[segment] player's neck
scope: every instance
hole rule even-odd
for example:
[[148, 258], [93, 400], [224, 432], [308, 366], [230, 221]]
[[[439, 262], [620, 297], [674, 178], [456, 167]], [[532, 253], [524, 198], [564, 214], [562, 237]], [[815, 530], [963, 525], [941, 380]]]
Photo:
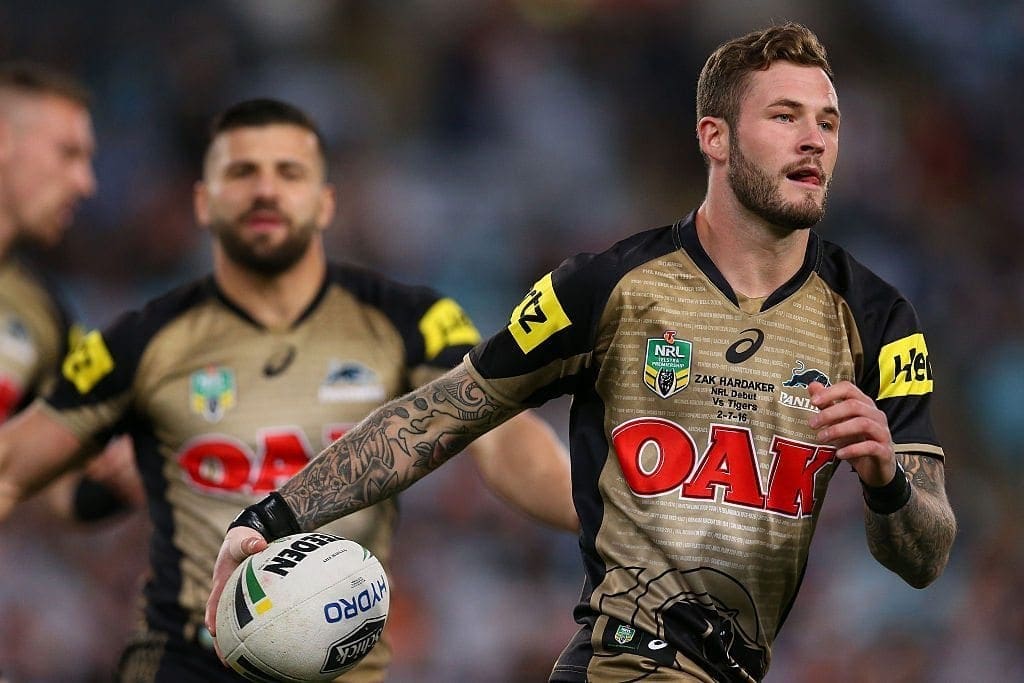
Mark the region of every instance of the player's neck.
[[698, 210], [695, 221], [698, 236], [704, 249], [733, 289], [751, 298], [766, 297], [784, 284], [798, 272], [803, 263], [809, 234], [808, 230], [790, 231], [782, 234], [776, 229], [752, 216], [746, 211], [721, 202], [717, 203], [706, 201]]
[[287, 329], [305, 312], [322, 287], [326, 269], [326, 264], [323, 249], [312, 249], [294, 266], [286, 272], [270, 277], [258, 274], [231, 261], [219, 249], [214, 252], [214, 274], [218, 287], [229, 300], [244, 311], [254, 320], [269, 329]]

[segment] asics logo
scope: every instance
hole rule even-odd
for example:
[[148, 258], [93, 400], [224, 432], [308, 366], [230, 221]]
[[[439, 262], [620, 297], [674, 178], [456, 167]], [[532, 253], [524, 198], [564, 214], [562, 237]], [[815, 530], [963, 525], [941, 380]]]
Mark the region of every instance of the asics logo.
[[749, 328], [740, 333], [743, 335], [751, 334], [751, 336], [742, 336], [727, 349], [725, 353], [725, 357], [728, 362], [732, 364], [739, 364], [744, 362], [753, 356], [760, 348], [764, 341], [764, 332], [756, 328]]

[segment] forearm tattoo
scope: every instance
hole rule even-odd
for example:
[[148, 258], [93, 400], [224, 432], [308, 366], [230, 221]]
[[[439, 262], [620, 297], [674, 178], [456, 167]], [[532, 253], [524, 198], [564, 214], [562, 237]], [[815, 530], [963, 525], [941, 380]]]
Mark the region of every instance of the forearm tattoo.
[[882, 564], [898, 574], [911, 585], [919, 588], [928, 585], [938, 577], [945, 567], [956, 531], [956, 522], [945, 492], [943, 467], [942, 463], [933, 458], [917, 455], [899, 454], [898, 458], [911, 481], [913, 492], [907, 504], [899, 510], [888, 515], [874, 513], [865, 507], [865, 521], [869, 548], [873, 556]]
[[474, 439], [515, 415], [518, 411], [494, 402], [460, 365], [442, 377], [377, 409], [355, 427], [325, 449], [300, 472], [281, 487], [280, 491], [303, 529], [313, 529], [397, 493], [442, 464], [464, 448]]

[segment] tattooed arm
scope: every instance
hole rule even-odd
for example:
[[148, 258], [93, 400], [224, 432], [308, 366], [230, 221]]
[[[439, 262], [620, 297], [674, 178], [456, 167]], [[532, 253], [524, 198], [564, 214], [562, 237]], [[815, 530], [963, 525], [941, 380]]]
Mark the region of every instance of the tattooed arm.
[[884, 566], [895, 572], [915, 588], [923, 588], [938, 578], [946, 564], [956, 531], [956, 522], [945, 492], [943, 464], [934, 458], [913, 454], [902, 454], [898, 457], [911, 484], [911, 494], [908, 502], [900, 509], [889, 514], [878, 514], [865, 505], [865, 524], [869, 549], [874, 557]]
[[298, 474], [283, 485], [279, 491], [302, 529], [310, 530], [395, 494], [438, 467], [463, 449], [474, 439], [514, 416], [518, 412], [493, 402], [470, 376], [462, 364], [447, 374], [413, 392], [378, 409], [326, 449]]
[[464, 365], [459, 365], [442, 377], [377, 409], [322, 452], [275, 493], [243, 512], [228, 533], [215, 563], [212, 590], [207, 604], [206, 622], [214, 634], [216, 605], [228, 577], [244, 558], [264, 548], [267, 540], [304, 530], [311, 530], [384, 499], [406, 488], [457, 454], [476, 438], [516, 415], [519, 411], [494, 402], [470, 376]]
[[810, 418], [810, 426], [815, 429], [820, 440], [836, 447], [836, 457], [849, 463], [857, 472], [865, 492], [865, 522], [870, 552], [881, 564], [895, 572], [913, 587], [922, 588], [934, 581], [945, 568], [956, 531], [954, 515], [945, 493], [942, 463], [926, 456], [907, 454], [896, 456], [886, 415], [858, 388], [847, 380], [827, 387], [815, 382], [808, 387], [812, 403], [820, 410]]

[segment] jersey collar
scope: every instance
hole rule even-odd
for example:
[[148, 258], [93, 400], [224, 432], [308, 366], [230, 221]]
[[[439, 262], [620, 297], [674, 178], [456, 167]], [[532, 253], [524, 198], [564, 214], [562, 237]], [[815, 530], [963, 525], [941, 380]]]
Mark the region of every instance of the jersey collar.
[[[204, 287], [225, 306], [252, 325], [260, 329], [265, 329], [264, 325], [255, 320], [251, 315], [233, 301], [219, 288], [213, 275], [209, 274], [205, 280]], [[324, 298], [327, 291], [330, 280], [327, 270], [325, 270], [322, 283], [317, 293], [306, 308], [291, 325], [289, 329], [295, 329], [310, 316]]]
[[[689, 256], [716, 288], [720, 290], [730, 301], [739, 307], [739, 301], [733, 289], [706, 252], [700, 242], [697, 234], [695, 222], [696, 209], [679, 221], [673, 226], [675, 241]], [[761, 307], [761, 312], [768, 309], [795, 293], [818, 267], [821, 258], [820, 239], [815, 231], [811, 230], [802, 266], [795, 275], [765, 299]]]

